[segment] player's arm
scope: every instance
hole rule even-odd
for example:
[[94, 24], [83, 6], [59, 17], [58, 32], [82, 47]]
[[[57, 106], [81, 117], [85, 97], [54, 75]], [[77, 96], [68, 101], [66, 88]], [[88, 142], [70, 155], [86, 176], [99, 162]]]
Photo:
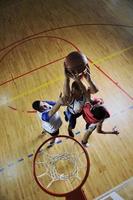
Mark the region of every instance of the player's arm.
[[87, 76], [87, 81], [89, 84], [89, 88], [88, 88], [91, 94], [94, 94], [98, 92], [99, 91], [97, 87], [93, 81], [92, 80], [90, 76]]
[[70, 100], [71, 93], [70, 90], [70, 78], [67, 74], [65, 67], [64, 68], [64, 72], [65, 78], [63, 88], [63, 94], [65, 98], [66, 98], [69, 103]]
[[93, 81], [92, 80], [90, 74], [90, 69], [88, 64], [86, 68], [86, 69], [83, 73], [83, 75], [89, 84], [89, 88], [88, 88], [91, 94], [94, 94], [98, 92], [99, 91], [97, 87]]
[[85, 86], [82, 82], [79, 76], [77, 75], [79, 74], [73, 74], [73, 79], [78, 83], [80, 88], [83, 92], [86, 97], [86, 98], [89, 102], [90, 98], [90, 93], [89, 89], [87, 90]]
[[111, 131], [104, 131], [103, 132], [102, 127], [104, 120], [101, 120], [97, 125], [97, 132], [101, 134], [113, 134], [118, 135], [119, 133], [119, 131], [115, 128]]
[[61, 93], [57, 102], [56, 103], [48, 113], [48, 116], [51, 117], [59, 110], [60, 106], [65, 105], [66, 105], [66, 97], [62, 96], [62, 93]]

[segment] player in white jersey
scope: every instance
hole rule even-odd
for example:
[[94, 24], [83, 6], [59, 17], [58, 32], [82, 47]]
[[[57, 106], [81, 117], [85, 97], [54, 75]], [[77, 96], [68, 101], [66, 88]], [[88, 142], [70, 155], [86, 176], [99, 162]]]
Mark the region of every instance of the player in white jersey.
[[[47, 132], [48, 133], [52, 136], [57, 136], [59, 133], [59, 129], [61, 126], [62, 125], [62, 121], [58, 111], [61, 105], [65, 105], [65, 98], [61, 96], [63, 95], [61, 94], [57, 102], [49, 101], [43, 101], [37, 100], [32, 103], [32, 106], [34, 110], [36, 110], [42, 123], [43, 132]], [[51, 144], [54, 144], [55, 140], [54, 138], [51, 142]]]
[[71, 78], [76, 81], [73, 81], [70, 87], [70, 78], [67, 73], [67, 72], [64, 67], [65, 80], [64, 83], [64, 96], [66, 96], [68, 103], [68, 105], [66, 111], [64, 112], [65, 118], [65, 120], [69, 122], [68, 129], [69, 136], [74, 137], [74, 134], [72, 130], [75, 128], [76, 124], [76, 119], [82, 115], [82, 110], [84, 105], [86, 101], [86, 94], [88, 97], [88, 99], [90, 99], [90, 95], [95, 93], [98, 92], [98, 89], [94, 83], [91, 79], [90, 75], [89, 74], [88, 81], [89, 85], [87, 89], [88, 90], [84, 89], [84, 85], [82, 84], [78, 84], [81, 82], [79, 81], [78, 80], [77, 75], [71, 73]]

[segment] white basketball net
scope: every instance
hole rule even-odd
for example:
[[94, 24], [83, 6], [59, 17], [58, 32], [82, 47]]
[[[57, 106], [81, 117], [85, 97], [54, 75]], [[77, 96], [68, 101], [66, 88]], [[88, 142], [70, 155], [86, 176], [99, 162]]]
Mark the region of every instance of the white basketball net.
[[[43, 173], [39, 175], [37, 175], [37, 178], [40, 178], [46, 175], [50, 177], [51, 178], [51, 182], [47, 185], [47, 188], [49, 188], [53, 182], [61, 180], [68, 181], [68, 180], [70, 181], [75, 178], [79, 179], [80, 181], [79, 173], [78, 175], [79, 169], [78, 164], [77, 164], [79, 159], [78, 158], [79, 154], [77, 157], [75, 153], [70, 153], [66, 152], [54, 155], [51, 156], [50, 154], [42, 152], [45, 154], [45, 161], [37, 162], [35, 163], [38, 164], [43, 164], [45, 169], [46, 169], [45, 173]], [[58, 171], [56, 165], [58, 161], [64, 161], [67, 160], [72, 164], [73, 168], [73, 169], [70, 173], [66, 174], [62, 173], [61, 175]], [[81, 164], [80, 167], [81, 169]]]

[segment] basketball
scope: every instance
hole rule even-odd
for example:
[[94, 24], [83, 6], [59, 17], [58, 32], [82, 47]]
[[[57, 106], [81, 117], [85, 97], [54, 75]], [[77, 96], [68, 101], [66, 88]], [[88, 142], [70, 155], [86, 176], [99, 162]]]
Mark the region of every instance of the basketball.
[[66, 57], [64, 62], [65, 68], [68, 73], [76, 73], [80, 74], [81, 73], [85, 70], [86, 66], [88, 63], [87, 57], [82, 53], [77, 51], [72, 51], [74, 52], [69, 53]]

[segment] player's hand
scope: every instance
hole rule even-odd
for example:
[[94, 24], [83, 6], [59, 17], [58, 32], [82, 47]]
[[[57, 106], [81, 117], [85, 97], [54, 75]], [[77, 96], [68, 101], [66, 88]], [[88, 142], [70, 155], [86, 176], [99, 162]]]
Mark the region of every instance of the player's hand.
[[72, 79], [75, 81], [80, 82], [80, 78], [81, 79], [78, 73], [71, 73], [72, 75]]
[[67, 79], [72, 78], [72, 74], [71, 73], [67, 68], [65, 62], [64, 63], [64, 74]]
[[115, 125], [112, 130], [113, 132], [113, 134], [118, 135], [119, 133], [119, 131], [117, 127]]
[[87, 63], [85, 70], [83, 72], [84, 75], [88, 74], [89, 76], [90, 74], [90, 68], [88, 64]]
[[69, 104], [69, 97], [65, 96], [62, 96], [62, 91], [59, 96], [59, 100], [58, 101], [61, 105], [66, 106]]

